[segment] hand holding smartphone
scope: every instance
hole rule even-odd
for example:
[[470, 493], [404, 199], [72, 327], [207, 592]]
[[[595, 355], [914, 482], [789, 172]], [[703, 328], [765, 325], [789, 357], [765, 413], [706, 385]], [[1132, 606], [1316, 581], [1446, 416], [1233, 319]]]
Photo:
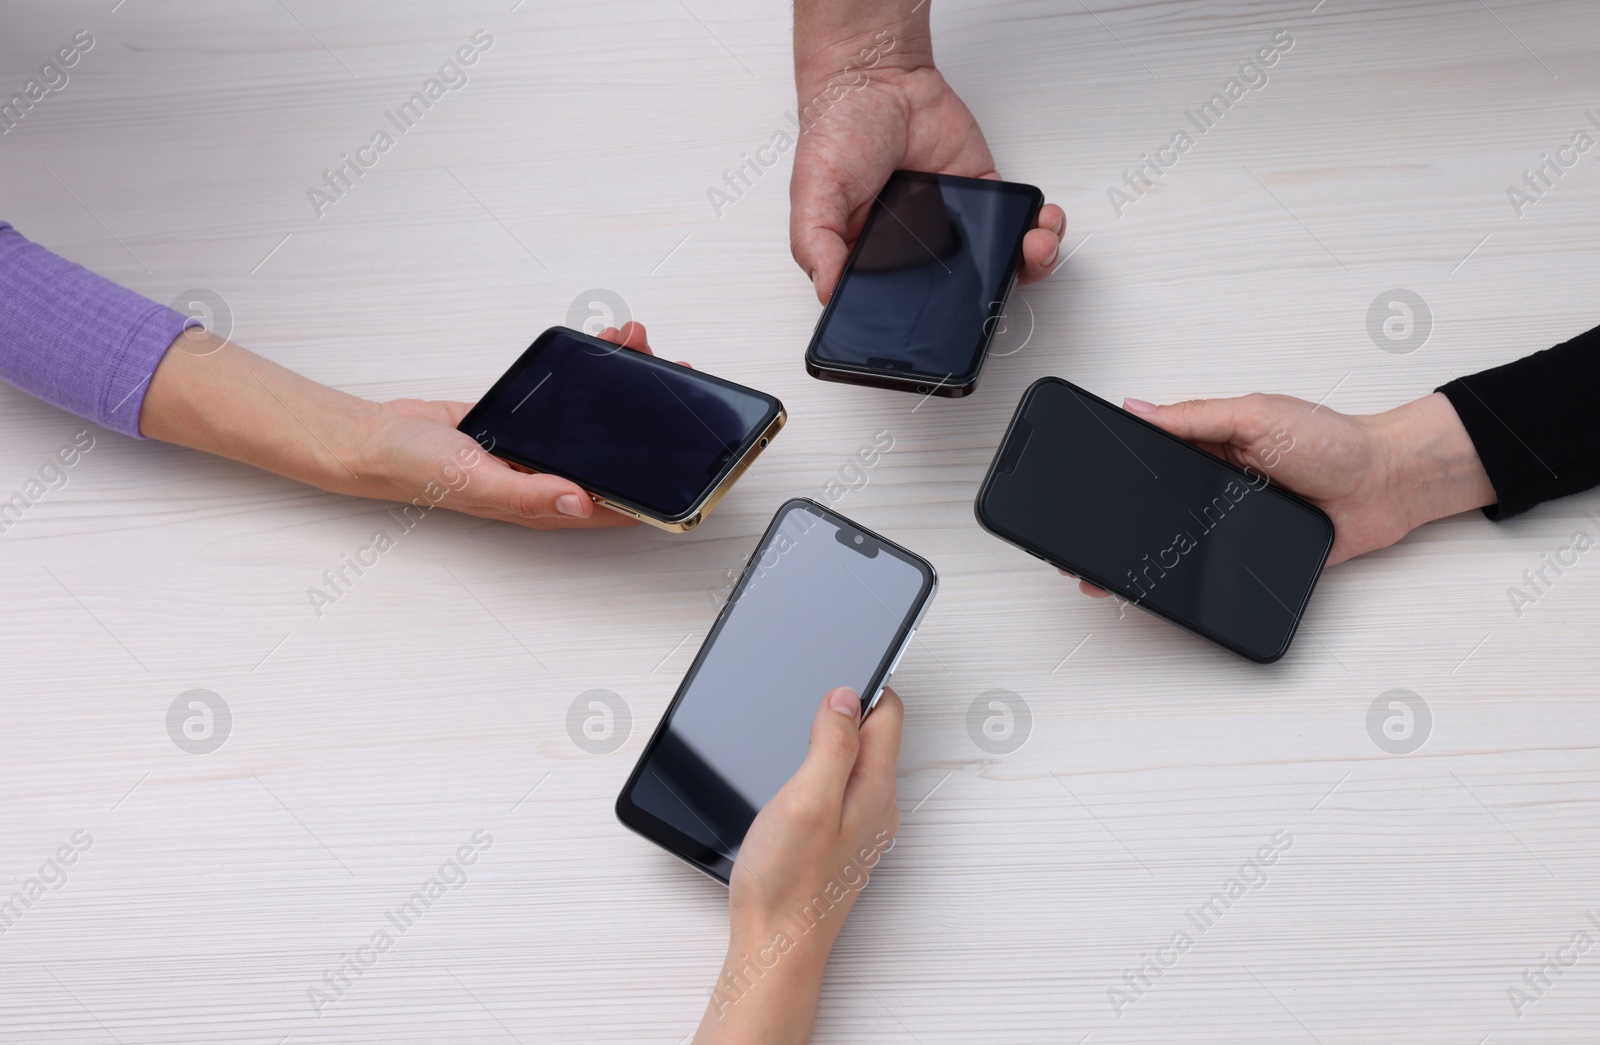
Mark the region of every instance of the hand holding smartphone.
[[897, 170], [877, 196], [804, 357], [809, 374], [821, 379], [950, 397], [965, 396], [974, 390], [995, 328], [1023, 264], [1023, 239], [1036, 223], [1044, 198], [1036, 187], [1017, 183]]
[[488, 452], [523, 470], [559, 475], [581, 485], [597, 504], [670, 531], [681, 532], [697, 526], [782, 427], [787, 417], [781, 402], [768, 394], [561, 326], [543, 332], [461, 421], [457, 429], [475, 438]]
[[1251, 660], [1271, 663], [1285, 654], [1334, 541], [1333, 525], [1324, 512], [1270, 483], [1264, 472], [1238, 468], [1063, 380], [1046, 377], [1026, 390], [978, 495], [975, 510], [979, 523], [993, 534], [1066, 571]]
[[785, 503], [775, 515], [616, 802], [622, 823], [725, 884], [755, 816], [793, 776], [804, 760], [819, 698], [844, 685], [860, 694], [861, 714], [869, 713], [908, 645], [937, 588], [934, 568], [926, 560], [803, 497]]

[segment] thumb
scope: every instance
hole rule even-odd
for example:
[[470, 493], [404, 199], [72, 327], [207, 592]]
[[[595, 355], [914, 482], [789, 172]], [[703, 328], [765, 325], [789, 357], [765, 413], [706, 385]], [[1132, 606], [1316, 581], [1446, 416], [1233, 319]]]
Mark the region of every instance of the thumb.
[[587, 519], [593, 515], [596, 508], [591, 498], [576, 484], [554, 475], [524, 473], [509, 468], [483, 469], [484, 474], [474, 476], [475, 480], [481, 479], [483, 483], [478, 492], [478, 497], [490, 506], [524, 519]]
[[822, 808], [835, 812], [842, 810], [844, 792], [860, 751], [861, 698], [850, 687], [840, 687], [831, 691], [823, 701], [814, 719], [807, 756], [794, 779], [800, 790], [822, 804]]
[[832, 229], [813, 227], [797, 230], [792, 237], [792, 255], [813, 282], [814, 290], [821, 304], [827, 303], [838, 283], [850, 251], [840, 235]]
[[827, 303], [840, 278], [849, 253], [844, 237], [851, 214], [850, 204], [843, 187], [812, 163], [797, 164], [791, 177], [791, 254], [811, 281], [820, 302]]
[[1255, 412], [1247, 406], [1248, 398], [1228, 399], [1190, 400], [1168, 405], [1158, 406], [1135, 399], [1125, 399], [1123, 406], [1130, 412], [1142, 417], [1172, 434], [1191, 442], [1206, 444], [1227, 444], [1246, 440], [1256, 425]]

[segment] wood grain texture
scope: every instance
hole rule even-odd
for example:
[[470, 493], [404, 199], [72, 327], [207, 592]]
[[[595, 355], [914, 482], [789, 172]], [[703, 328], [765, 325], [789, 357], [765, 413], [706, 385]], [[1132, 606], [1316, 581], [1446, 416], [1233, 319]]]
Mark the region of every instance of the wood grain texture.
[[[1505, 592], [1600, 507], [1594, 494], [1558, 501], [1501, 526], [1463, 515], [1326, 575], [1292, 654], [1274, 667], [1248, 665], [1150, 617], [1094, 602], [973, 524], [970, 499], [1020, 391], [1054, 372], [1112, 398], [1288, 391], [1349, 411], [1379, 410], [1594, 325], [1600, 166], [1592, 153], [1519, 217], [1505, 190], [1600, 111], [1600, 11], [1579, 0], [1240, 2], [936, 3], [940, 65], [982, 121], [1002, 170], [1067, 208], [1071, 261], [1025, 300], [973, 398], [935, 402], [809, 380], [799, 359], [819, 307], [787, 253], [787, 158], [718, 218], [704, 191], [785, 122], [792, 99], [787, 5], [723, 0], [330, 5], [16, 0], [2, 16], [0, 94], [12, 91], [80, 28], [97, 38], [69, 81], [0, 140], [0, 214], [38, 242], [161, 301], [204, 287], [228, 302], [235, 339], [288, 366], [361, 395], [471, 398], [587, 288], [620, 293], [662, 353], [779, 394], [793, 423], [708, 522], [693, 533], [538, 534], [434, 512], [319, 618], [305, 591], [383, 522], [383, 505], [335, 498], [193, 452], [101, 434], [69, 479], [0, 539], [9, 610], [0, 637], [6, 741], [0, 771], [0, 900], [82, 829], [93, 847], [0, 938], [0, 1042], [682, 1042], [696, 1022], [724, 948], [725, 894], [616, 825], [611, 801], [712, 619], [719, 595], [778, 502], [822, 487], [879, 429], [895, 447], [837, 507], [934, 560], [944, 586], [896, 681], [908, 704], [900, 841], [847, 928], [828, 976], [818, 1043], [1591, 1042], [1600, 1037], [1600, 949], [1589, 952], [1518, 1016], [1506, 993], [1600, 909], [1599, 558], [1585, 558], [1518, 619]], [[319, 219], [305, 193], [477, 29], [495, 38], [469, 78]], [[1119, 218], [1106, 192], [1280, 29], [1296, 44], [1234, 111]], [[478, 830], [494, 840], [472, 871], [319, 1017], [309, 991]], [[1278, 831], [1293, 841], [1275, 865], [1120, 1017], [1107, 996]], [[81, 425], [50, 407], [0, 387], [0, 493], [20, 487]], [[165, 730], [168, 705], [197, 686], [223, 695], [235, 719], [227, 745], [205, 756], [179, 751]], [[1366, 330], [1368, 305], [1397, 286], [1421, 294], [1435, 316], [1431, 339], [1409, 355], [1380, 352]], [[1433, 734], [1413, 755], [1386, 755], [1367, 735], [1368, 705], [1398, 687], [1428, 702]], [[633, 725], [620, 751], [588, 756], [567, 735], [568, 705], [597, 687], [623, 696]], [[1032, 735], [1014, 754], [987, 755], [968, 736], [968, 707], [996, 688], [1026, 699]]]

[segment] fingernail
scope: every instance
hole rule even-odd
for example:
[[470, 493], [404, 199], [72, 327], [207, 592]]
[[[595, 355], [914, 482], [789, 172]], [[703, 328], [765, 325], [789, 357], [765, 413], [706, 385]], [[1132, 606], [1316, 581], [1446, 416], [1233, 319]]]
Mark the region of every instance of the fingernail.
[[1142, 400], [1131, 398], [1126, 398], [1123, 402], [1124, 409], [1137, 414], [1153, 414], [1157, 409], [1156, 405]]
[[1041, 262], [1041, 267], [1048, 268], [1054, 265], [1060, 251], [1060, 245], [1058, 241], [1046, 259]]
[[832, 692], [829, 697], [829, 707], [836, 712], [854, 719], [859, 719], [861, 710], [859, 697], [851, 688], [843, 687]]
[[574, 494], [566, 494], [558, 497], [555, 502], [555, 507], [560, 514], [573, 517], [581, 517], [582, 513], [581, 496]]

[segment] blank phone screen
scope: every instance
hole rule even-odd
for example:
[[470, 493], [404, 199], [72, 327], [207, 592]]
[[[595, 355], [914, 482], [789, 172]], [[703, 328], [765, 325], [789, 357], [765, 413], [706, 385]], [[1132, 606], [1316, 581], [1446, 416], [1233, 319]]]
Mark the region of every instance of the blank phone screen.
[[[1179, 441], [1060, 381], [1048, 380], [1034, 386], [1001, 451], [979, 507], [980, 517], [993, 531], [1099, 585], [1257, 660], [1275, 660], [1287, 647], [1331, 545], [1332, 527], [1324, 515], [1268, 485], [1269, 475], [1255, 470], [1244, 476], [1203, 451]], [[1293, 454], [1292, 442], [1284, 433], [1280, 452]]]
[[676, 831], [704, 852], [686, 854], [725, 880], [752, 819], [796, 771], [807, 754], [811, 724], [827, 692], [844, 685], [869, 699], [931, 591], [933, 578], [926, 564], [806, 501], [794, 501], [782, 509], [749, 563], [735, 595], [701, 650], [660, 733], [642, 758], [623, 801]]
[[1031, 186], [897, 171], [880, 193], [810, 351], [815, 360], [953, 381], [976, 376], [993, 317], [1000, 315], [1024, 238], [1038, 206], [1038, 194]]
[[780, 409], [775, 398], [726, 381], [557, 327], [542, 334], [461, 423], [460, 428], [492, 453], [538, 471], [559, 473], [589, 490], [627, 500], [664, 519], [680, 518], [712, 488]]

